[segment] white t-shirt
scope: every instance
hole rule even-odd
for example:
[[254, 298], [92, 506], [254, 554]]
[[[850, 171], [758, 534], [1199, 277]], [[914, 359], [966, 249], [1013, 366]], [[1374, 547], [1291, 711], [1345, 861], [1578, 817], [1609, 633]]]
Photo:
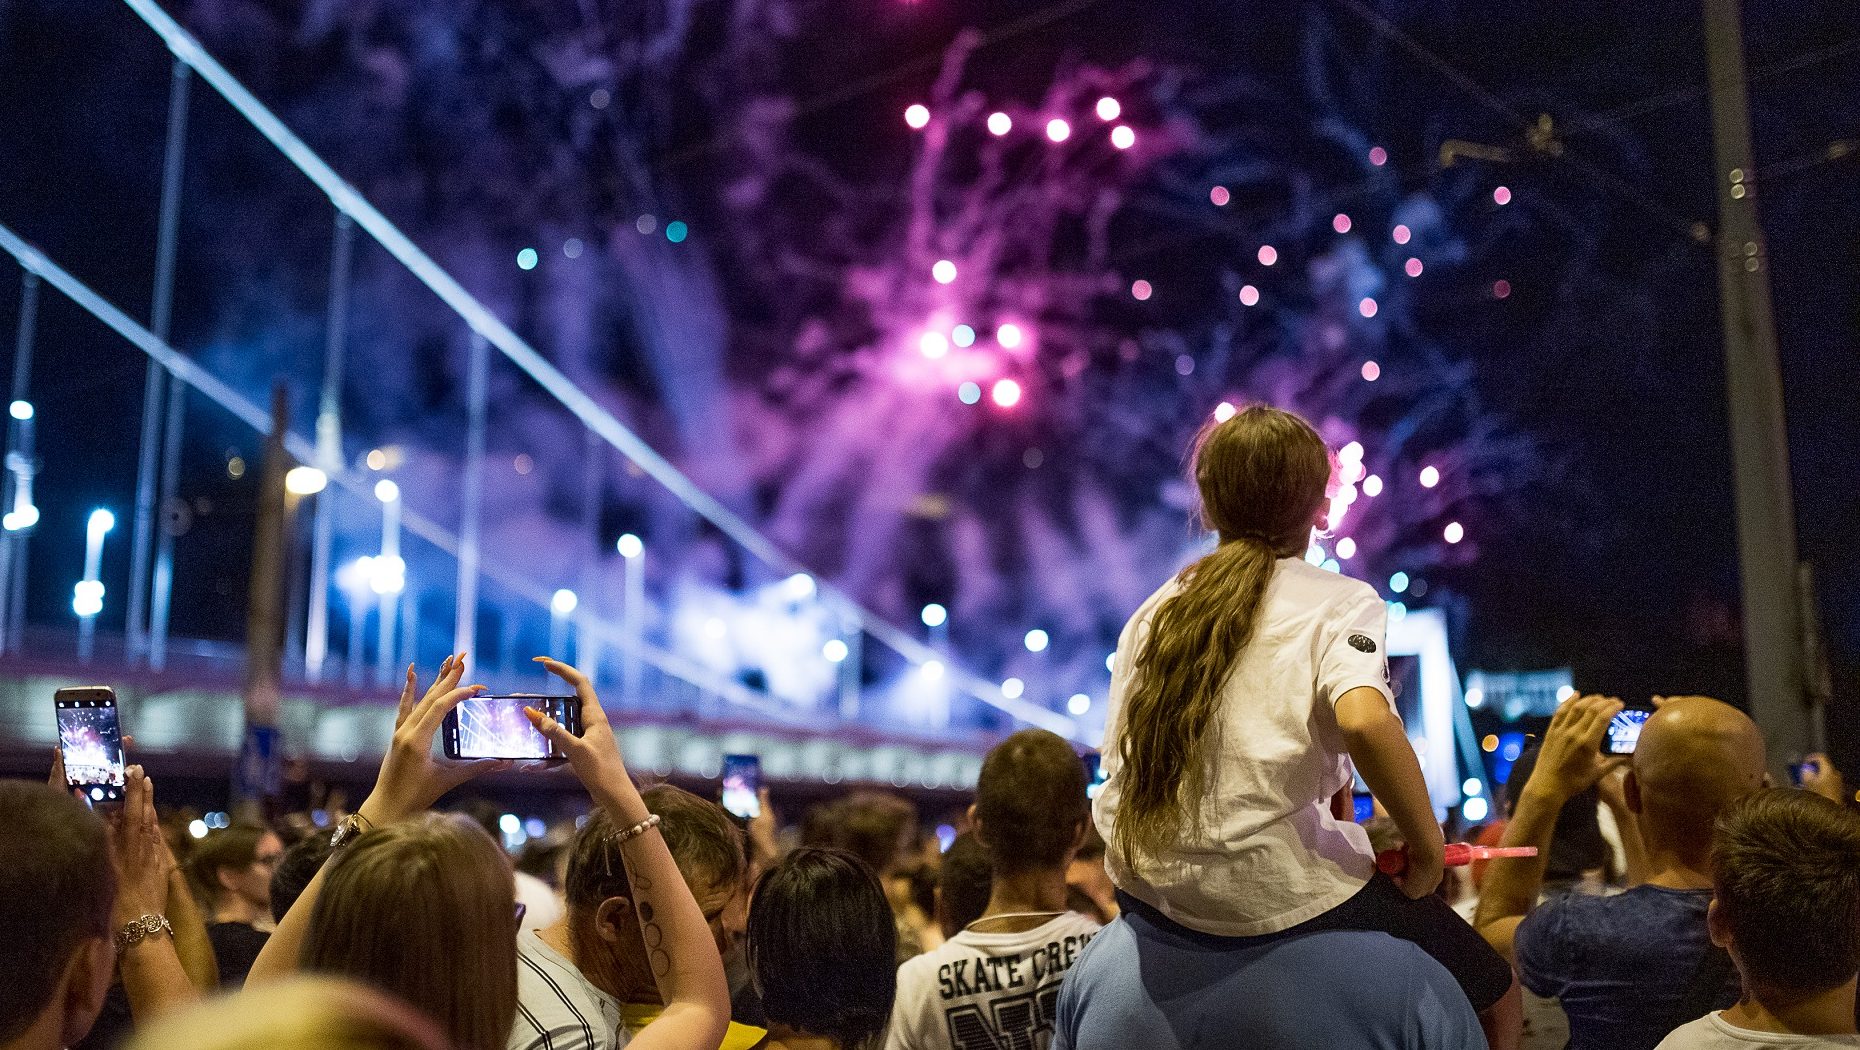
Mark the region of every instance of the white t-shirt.
[[1725, 1021], [1719, 1011], [1678, 1027], [1660, 1043], [1655, 1050], [1747, 1050], [1752, 1047], [1784, 1046], [1808, 1050], [1835, 1050], [1860, 1047], [1860, 1035], [1820, 1036], [1768, 1033], [1739, 1028]]
[[1093, 920], [1077, 912], [1066, 912], [1030, 931], [1015, 933], [981, 933], [965, 930], [932, 951], [906, 961], [898, 969], [896, 994], [884, 1050], [974, 1050], [1009, 1046], [1021, 1050], [1045, 1050], [1051, 1040], [1061, 980], [1080, 952], [1101, 927]]
[[565, 907], [558, 893], [541, 879], [521, 871], [514, 871], [516, 900], [525, 905], [525, 911], [520, 923], [520, 931], [539, 930], [556, 922], [565, 914]]
[[1108, 779], [1094, 803], [1094, 822], [1108, 844], [1107, 867], [1116, 885], [1186, 927], [1221, 936], [1253, 936], [1281, 931], [1339, 906], [1365, 886], [1375, 869], [1367, 834], [1354, 822], [1331, 817], [1329, 799], [1352, 783], [1352, 774], [1332, 704], [1353, 688], [1372, 687], [1393, 704], [1386, 672], [1386, 607], [1374, 590], [1362, 582], [1290, 558], [1278, 560], [1251, 639], [1235, 664], [1206, 737], [1201, 741], [1207, 777], [1204, 797], [1190, 801], [1180, 840], [1164, 855], [1135, 867], [1114, 847], [1122, 785], [1119, 718], [1139, 650], [1156, 607], [1179, 589], [1173, 579], [1142, 605], [1122, 632], [1115, 659], [1103, 763]]
[[507, 1050], [619, 1050], [630, 1040], [622, 1026], [621, 1003], [593, 985], [571, 961], [544, 942], [536, 931], [523, 931], [518, 934], [518, 1007]]

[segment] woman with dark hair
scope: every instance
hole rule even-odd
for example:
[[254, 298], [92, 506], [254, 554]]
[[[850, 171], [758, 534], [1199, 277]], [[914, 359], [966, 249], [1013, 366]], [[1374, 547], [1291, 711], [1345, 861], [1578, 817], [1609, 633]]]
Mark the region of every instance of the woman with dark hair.
[[792, 851], [758, 880], [751, 905], [747, 931], [747, 952], [754, 986], [761, 997], [770, 1027], [769, 1050], [861, 1050], [874, 1044], [887, 1025], [896, 989], [896, 934], [887, 897], [876, 876], [856, 856], [839, 849], [804, 847]]
[[241, 986], [274, 926], [270, 910], [270, 888], [272, 873], [284, 851], [281, 838], [269, 829], [254, 825], [235, 825], [209, 834], [196, 845], [188, 865], [193, 880], [209, 910], [207, 931], [216, 957], [221, 988], [235, 989]]

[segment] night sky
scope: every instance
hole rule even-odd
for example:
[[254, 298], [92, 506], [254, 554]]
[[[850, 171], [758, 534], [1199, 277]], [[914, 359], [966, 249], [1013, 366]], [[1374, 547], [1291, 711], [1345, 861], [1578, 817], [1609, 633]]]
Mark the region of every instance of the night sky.
[[[1453, 611], [1461, 670], [1574, 666], [1579, 686], [1624, 695], [1701, 692], [1743, 699], [1735, 540], [1715, 272], [1710, 251], [1685, 235], [1693, 222], [1715, 222], [1702, 21], [1696, 2], [1515, 4], [1313, 2], [1308, 4], [1079, 2], [1042, 6], [924, 0], [809, 3], [770, 71], [796, 103], [795, 139], [845, 179], [899, 168], [912, 142], [898, 114], [931, 85], [942, 50], [961, 28], [985, 30], [968, 78], [996, 93], [1036, 98], [1058, 66], [1150, 60], [1194, 71], [1204, 85], [1244, 78], [1252, 100], [1298, 96], [1310, 28], [1321, 24], [1345, 51], [1376, 48], [1375, 11], [1515, 113], [1552, 115], [1564, 158], [1531, 156], [1522, 128], [1386, 37], [1362, 93], [1343, 107], [1419, 184], [1436, 177], [1434, 150], [1447, 137], [1512, 149], [1522, 158], [1489, 173], [1533, 204], [1515, 229], [1469, 231], [1517, 286], [1501, 310], [1423, 309], [1416, 322], [1467, 360], [1484, 403], [1542, 450], [1530, 487], [1478, 527], [1478, 560], [1428, 574]], [[1860, 742], [1847, 729], [1860, 683], [1860, 583], [1852, 547], [1860, 525], [1852, 435], [1860, 430], [1860, 359], [1853, 336], [1860, 318], [1860, 155], [1827, 160], [1829, 144], [1860, 135], [1860, 12], [1847, 2], [1769, 2], [1746, 9], [1760, 201], [1771, 253], [1802, 557], [1815, 566], [1840, 696], [1831, 726], [1851, 768]], [[117, 3], [0, 0], [0, 219], [134, 313], [146, 313], [168, 64], [146, 28]], [[259, 148], [207, 150], [190, 174], [189, 199], [213, 201], [186, 216], [176, 335], [189, 348], [255, 344], [275, 367], [316, 359], [326, 206], [283, 161]], [[543, 308], [506, 292], [509, 252], [477, 258], [469, 244], [516, 245], [562, 201], [527, 199], [514, 175], [506, 197], [473, 186], [412, 196], [375, 193], [376, 178], [447, 139], [417, 119], [353, 118], [402, 132], [375, 145], [341, 126], [335, 56], [313, 43], [294, 50], [246, 27], [263, 5], [202, 2], [170, 8], [269, 104], [331, 121], [297, 129], [390, 214], [428, 228], [480, 223], [481, 235], [424, 244], [522, 330]], [[42, 422], [44, 532], [76, 537], [91, 505], [130, 506], [144, 361], [55, 294], [43, 299], [36, 397]], [[193, 513], [181, 541], [177, 633], [230, 640], [240, 631], [255, 472], [228, 478], [228, 453], [256, 461], [257, 441], [196, 398], [183, 489]], [[733, 177], [696, 83], [672, 87], [670, 113], [696, 113], [690, 124], [655, 128], [642, 163], [683, 192], [697, 241], [731, 234], [705, 229], [707, 186]], [[1162, 213], [1118, 262], [1154, 277], [1161, 311], [1173, 290], [1210, 282], [1210, 259], [1234, 252], [1230, 236]], [[64, 616], [81, 554], [75, 543], [35, 543], [32, 608], [36, 621]], [[746, 292], [733, 304], [727, 370], [752, 373], [759, 324], [779, 319], [783, 306]], [[503, 109], [526, 92], [525, 69], [486, 61], [482, 83], [511, 83], [474, 118], [493, 130], [532, 119]], [[250, 243], [211, 227], [263, 188], [272, 221], [301, 212], [316, 222], [254, 231]], [[604, 358], [609, 380], [649, 404], [652, 370], [626, 353]], [[237, 118], [197, 93], [194, 141], [237, 138]], [[279, 330], [256, 336], [248, 306], [272, 293], [286, 299]], [[12, 333], [19, 287], [13, 268], [0, 268], [0, 331]], [[1265, 134], [1307, 119], [1296, 111], [1238, 115]], [[669, 450], [678, 428], [647, 410], [642, 430]], [[128, 543], [112, 543], [105, 578], [127, 573]], [[586, 208], [602, 209], [601, 173], [589, 170]], [[315, 391], [293, 389], [301, 429]], [[613, 15], [615, 38], [651, 28]], [[540, 20], [568, 16], [538, 4], [515, 8]], [[379, 43], [414, 52], [417, 38]], [[1178, 443], [1181, 423], [1157, 438]]]

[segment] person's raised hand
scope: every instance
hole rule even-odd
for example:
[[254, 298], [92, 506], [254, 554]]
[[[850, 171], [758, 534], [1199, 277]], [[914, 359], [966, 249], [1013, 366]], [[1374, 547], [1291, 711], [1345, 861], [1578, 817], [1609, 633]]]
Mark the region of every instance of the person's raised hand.
[[558, 721], [533, 707], [525, 707], [526, 717], [566, 757], [576, 776], [590, 792], [598, 796], [603, 787], [623, 781], [630, 783], [613, 731], [592, 684], [584, 674], [572, 666], [551, 658], [538, 656], [535, 661], [573, 688], [580, 704], [582, 728], [581, 736], [573, 735]]
[[112, 862], [119, 882], [114, 917], [119, 925], [148, 914], [163, 914], [166, 905], [172, 860], [162, 837], [153, 800], [153, 784], [140, 766], [130, 766], [125, 773], [124, 804], [107, 818], [106, 825], [110, 833]]
[[372, 792], [356, 811], [371, 825], [382, 826], [421, 814], [449, 790], [487, 772], [508, 768], [510, 763], [500, 760], [450, 761], [433, 755], [433, 742], [448, 713], [464, 700], [485, 690], [482, 685], [460, 686], [466, 660], [463, 653], [446, 659], [433, 683], [418, 702], [412, 699], [417, 683], [415, 670], [410, 666], [397, 709], [395, 729]]
[[1537, 762], [1524, 791], [1554, 799], [1558, 805], [1594, 785], [1605, 775], [1626, 764], [1626, 756], [1609, 756], [1601, 752], [1601, 742], [1610, 721], [1624, 706], [1618, 698], [1596, 695], [1586, 695], [1569, 700], [1557, 710], [1546, 733]]
[[1816, 752], [1807, 756], [1802, 765], [1801, 788], [1844, 805], [1848, 802], [1848, 793], [1843, 776], [1824, 753]]

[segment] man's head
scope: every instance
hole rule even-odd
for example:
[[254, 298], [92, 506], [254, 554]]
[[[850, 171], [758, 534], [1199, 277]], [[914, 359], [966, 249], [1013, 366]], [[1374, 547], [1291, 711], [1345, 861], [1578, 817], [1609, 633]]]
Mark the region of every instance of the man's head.
[[854, 853], [882, 879], [896, 872], [916, 842], [917, 811], [909, 801], [895, 794], [875, 791], [857, 791], [813, 814], [810, 844], [829, 846]]
[[102, 1005], [114, 967], [111, 918], [117, 885], [102, 822], [79, 801], [42, 784], [0, 780], [0, 880], [0, 1022], [0, 1046], [70, 1046], [88, 1032]]
[[989, 848], [997, 875], [1017, 874], [1034, 870], [1057, 869], [1063, 873], [1082, 840], [1089, 815], [1084, 764], [1066, 741], [1045, 729], [1025, 729], [1012, 735], [989, 751], [979, 775], [973, 814], [977, 837]]
[[1766, 759], [1762, 735], [1750, 718], [1730, 705], [1703, 696], [1669, 699], [1644, 723], [1625, 788], [1629, 808], [1639, 815], [1641, 828], [1650, 848], [1669, 848], [1702, 862], [1709, 850], [1714, 822], [1726, 806], [1766, 785]]
[[1715, 893], [1709, 916], [1712, 938], [1736, 959], [1746, 990], [1767, 1007], [1777, 1008], [1852, 981], [1860, 970], [1860, 817], [1834, 802], [1806, 791], [1770, 789], [1754, 793], [1727, 807], [1718, 820], [1711, 858]]
[[[621, 830], [603, 811], [595, 810], [572, 842], [565, 884], [569, 928], [578, 966], [596, 986], [624, 1001], [649, 1002], [657, 998], [656, 985], [647, 961], [618, 837]], [[660, 831], [686, 883], [710, 925], [720, 952], [728, 952], [741, 940], [747, 923], [747, 867], [739, 828], [719, 806], [674, 786], [660, 785], [642, 793], [648, 810], [661, 818]]]
[[284, 853], [282, 842], [275, 833], [255, 825], [235, 825], [210, 834], [199, 842], [189, 863], [198, 886], [203, 888], [217, 913], [247, 913], [257, 916], [269, 915], [271, 874]]

